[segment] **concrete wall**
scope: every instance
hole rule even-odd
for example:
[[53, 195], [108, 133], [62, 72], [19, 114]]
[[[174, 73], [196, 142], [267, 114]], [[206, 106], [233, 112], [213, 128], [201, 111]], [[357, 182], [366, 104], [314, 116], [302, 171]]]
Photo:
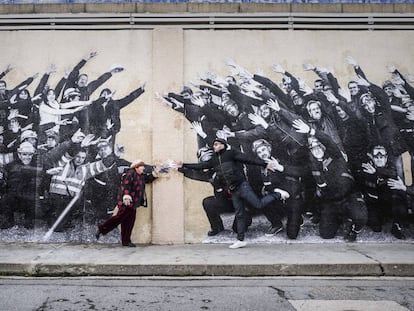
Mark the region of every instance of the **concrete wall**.
[[176, 12], [187, 13], [209, 13], [213, 12], [232, 13], [275, 12], [338, 13], [365, 13], [369, 12], [386, 13], [410, 13], [414, 12], [414, 3], [395, 3], [390, 3], [303, 3], [240, 3], [236, 2], [232, 3], [197, 3], [193, 2], [185, 3], [71, 3], [61, 4], [51, 3], [47, 4], [41, 3], [15, 4], [0, 4], [0, 14], [44, 13], [147, 13], [171, 13]]
[[[332, 66], [343, 88], [354, 76], [353, 69], [345, 61], [346, 55], [352, 55], [360, 63], [372, 82], [380, 84], [389, 77], [385, 65], [392, 63], [403, 73], [414, 72], [414, 49], [412, 32], [366, 31], [252, 31], [186, 31], [174, 29], [157, 29], [153, 31], [116, 31], [94, 32], [54, 31], [38, 32], [23, 31], [1, 32], [0, 37], [3, 46], [1, 68], [10, 63], [15, 67], [5, 78], [11, 87], [36, 72], [42, 73], [51, 62], [58, 66], [58, 72], [51, 76], [50, 85], [55, 85], [67, 67], [71, 67], [91, 51], [98, 51], [98, 56], [88, 62], [83, 71], [87, 72], [91, 80], [97, 77], [115, 64], [120, 64], [127, 68], [124, 72], [114, 75], [104, 86], [117, 91], [116, 97], [123, 97], [146, 81], [146, 92], [121, 112], [122, 127], [116, 141], [126, 147], [125, 158], [129, 160], [140, 158], [149, 163], [159, 164], [171, 158], [196, 163], [196, 135], [182, 115], [155, 100], [154, 93], [179, 92], [184, 84], [196, 80], [197, 74], [209, 71], [225, 76], [229, 72], [224, 62], [229, 57], [253, 72], [261, 68], [264, 75], [278, 82], [281, 77], [272, 71], [272, 64], [280, 63], [284, 68], [312, 84], [316, 75], [302, 70], [302, 63], [309, 62], [321, 66]], [[162, 177], [149, 189], [150, 205], [148, 209], [139, 209], [133, 238], [134, 242], [159, 244], [192, 243], [202, 241], [209, 227], [201, 205], [202, 199], [211, 193], [211, 186], [206, 183], [184, 179], [181, 174], [174, 171]]]

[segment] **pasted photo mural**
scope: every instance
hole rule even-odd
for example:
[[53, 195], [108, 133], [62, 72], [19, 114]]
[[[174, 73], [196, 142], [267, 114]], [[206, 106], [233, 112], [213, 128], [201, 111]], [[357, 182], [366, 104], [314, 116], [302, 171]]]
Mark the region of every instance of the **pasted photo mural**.
[[[149, 192], [150, 209], [139, 209], [134, 242], [151, 243], [153, 232], [170, 232], [188, 243], [228, 243], [242, 230], [249, 242], [258, 243], [372, 241], [386, 242], [413, 241], [412, 161], [414, 141], [414, 85], [411, 37], [410, 32], [360, 32], [356, 37], [353, 32], [249, 31], [176, 31], [173, 45], [165, 35], [159, 43], [151, 31], [74, 32], [45, 33], [18, 32], [2, 33], [6, 48], [0, 66], [0, 241], [95, 242], [96, 224], [113, 214], [121, 175], [134, 159], [139, 158], [165, 165], [164, 188], [148, 188], [157, 192], [153, 203]], [[258, 199], [274, 194], [278, 199], [258, 210], [250, 203], [244, 216], [235, 211], [234, 194], [245, 179]], [[221, 151], [239, 159], [233, 168], [222, 162], [221, 153], [214, 149], [214, 143], [223, 145]], [[114, 231], [98, 242], [119, 242], [119, 235]], [[161, 192], [175, 182], [184, 186], [176, 193]], [[365, 44], [377, 52], [368, 56], [359, 47]], [[182, 64], [182, 72], [176, 73], [169, 66]], [[164, 50], [152, 51], [155, 43]], [[179, 148], [182, 159], [173, 156]]]
[[[133, 105], [139, 105], [141, 96], [145, 91], [145, 80], [140, 79], [133, 61], [120, 59], [116, 56], [108, 59], [108, 49], [88, 50], [84, 47], [64, 58], [61, 48], [53, 48], [53, 53], [35, 53], [36, 49], [44, 52], [45, 47], [35, 45], [32, 63], [28, 52], [18, 63], [13, 56], [8, 66], [5, 58], [0, 83], [0, 240], [11, 241], [91, 241], [96, 230], [96, 224], [107, 218], [113, 213], [121, 175], [130, 165], [133, 158], [127, 155], [124, 143], [118, 137], [124, 121], [129, 122], [127, 118], [121, 118], [122, 111]], [[67, 34], [61, 41], [69, 40], [76, 45], [81, 39]], [[40, 41], [45, 39], [58, 45], [60, 41], [46, 36], [38, 36]], [[37, 73], [21, 79], [29, 69]], [[107, 40], [113, 40], [114, 36], [108, 35]], [[112, 240], [118, 241], [116, 232]], [[47, 239], [43, 239], [50, 230]], [[95, 43], [102, 46], [102, 42]]]
[[[0, 130], [1, 136], [1, 215], [0, 229], [16, 228], [29, 229], [47, 227], [56, 232], [71, 232], [79, 230], [79, 226], [93, 226], [109, 216], [113, 211], [121, 174], [129, 167], [130, 162], [122, 158], [123, 149], [115, 143], [117, 135], [121, 128], [120, 110], [137, 100], [145, 90], [144, 84], [133, 90], [126, 96], [119, 98], [115, 95], [115, 90], [105, 87], [95, 96], [95, 91], [102, 86], [114, 75], [122, 72], [125, 68], [117, 66], [104, 73], [95, 80], [91, 81], [83, 68], [89, 60], [97, 56], [97, 52], [92, 52], [63, 75], [56, 86], [48, 84], [49, 75], [56, 73], [56, 67], [52, 64], [43, 75], [36, 80], [38, 73], [15, 86], [9, 87], [6, 81], [7, 75], [13, 68], [9, 66], [2, 72], [0, 84], [1, 112]], [[37, 85], [32, 95], [27, 89], [32, 83]], [[68, 212], [63, 213], [70, 204]]]
[[[414, 77], [401, 72], [396, 66], [389, 65], [380, 85], [375, 84], [365, 70], [351, 55], [343, 59], [354, 71], [354, 79], [347, 81], [335, 74], [332, 68], [323, 68], [310, 63], [303, 63], [303, 70], [314, 73], [314, 81], [305, 81], [278, 64], [272, 66], [278, 79], [270, 78], [262, 73], [253, 73], [233, 60], [227, 60], [228, 76], [222, 76], [210, 71], [201, 73], [178, 93], [156, 94], [158, 100], [186, 118], [197, 135], [197, 154], [199, 165], [178, 164], [179, 170], [187, 178], [211, 183], [214, 194], [203, 199], [202, 205], [211, 227], [207, 234], [212, 242], [226, 240], [226, 233], [221, 214], [235, 213], [227, 227], [237, 234], [241, 217], [247, 229], [252, 225], [252, 217], [263, 213], [267, 226], [262, 226], [260, 234], [271, 237], [283, 231], [288, 239], [297, 239], [299, 233], [319, 236], [324, 239], [332, 239], [338, 235], [353, 243], [364, 228], [370, 239], [387, 235], [400, 240], [413, 233], [408, 229], [413, 220], [411, 199], [406, 186], [412, 183], [411, 165], [413, 152], [414, 99]], [[248, 195], [237, 195], [237, 202], [233, 199], [244, 178], [248, 181], [259, 198], [283, 190], [289, 193], [289, 198], [275, 201], [258, 210], [256, 202]], [[236, 170], [226, 157], [228, 149], [245, 155], [236, 157], [244, 176], [236, 179]], [[240, 199], [247, 202], [247, 215], [240, 213]], [[256, 163], [258, 159], [273, 165], [273, 170]], [[216, 151], [217, 142], [224, 145], [224, 150]]]

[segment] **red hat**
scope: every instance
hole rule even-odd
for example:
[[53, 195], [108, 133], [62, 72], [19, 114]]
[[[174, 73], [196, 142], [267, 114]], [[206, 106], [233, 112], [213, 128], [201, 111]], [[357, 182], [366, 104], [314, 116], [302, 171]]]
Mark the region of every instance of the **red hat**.
[[143, 166], [146, 164], [140, 159], [136, 160], [130, 165], [130, 168], [137, 168], [141, 166]]

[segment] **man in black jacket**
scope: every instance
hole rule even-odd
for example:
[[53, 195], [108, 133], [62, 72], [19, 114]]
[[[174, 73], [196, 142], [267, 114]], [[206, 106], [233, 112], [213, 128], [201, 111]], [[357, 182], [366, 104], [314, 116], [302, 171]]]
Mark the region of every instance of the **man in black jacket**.
[[319, 225], [319, 232], [321, 237], [325, 239], [330, 239], [335, 237], [340, 225], [344, 219], [351, 219], [350, 227], [344, 238], [347, 242], [352, 242], [356, 240], [358, 234], [367, 221], [367, 209], [360, 193], [356, 192], [354, 180], [340, 151], [331, 138], [322, 132], [310, 128], [306, 123], [301, 120], [295, 120], [292, 125], [298, 132], [308, 134], [310, 154], [310, 164], [312, 171], [312, 175], [316, 183], [316, 196], [320, 199], [321, 211], [321, 217]]
[[253, 191], [250, 185], [243, 174], [243, 164], [250, 164], [265, 167], [273, 171], [275, 164], [271, 162], [267, 163], [265, 161], [257, 159], [251, 159], [244, 154], [234, 149], [229, 149], [226, 141], [217, 137], [213, 144], [214, 155], [209, 161], [198, 163], [186, 163], [178, 162], [177, 166], [191, 169], [200, 170], [211, 168], [215, 171], [217, 177], [224, 183], [231, 194], [231, 198], [236, 212], [237, 226], [237, 241], [229, 247], [232, 248], [239, 248], [244, 247], [248, 244], [244, 240], [246, 225], [245, 227], [246, 215], [246, 204], [248, 203], [255, 208], [261, 209], [275, 200], [286, 199], [290, 196], [288, 192], [276, 188], [274, 192], [259, 199]]

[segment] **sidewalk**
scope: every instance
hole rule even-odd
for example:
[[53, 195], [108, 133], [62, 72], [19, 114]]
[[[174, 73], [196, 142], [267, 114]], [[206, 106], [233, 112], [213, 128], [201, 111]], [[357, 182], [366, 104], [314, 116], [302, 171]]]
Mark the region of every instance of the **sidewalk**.
[[118, 244], [68, 244], [12, 243], [0, 242], [0, 275], [57, 276], [83, 276], [87, 275], [106, 276], [345, 276], [349, 277], [358, 276], [414, 276], [414, 243], [382, 244], [377, 243], [303, 244], [249, 244], [246, 248], [229, 250], [228, 244], [147, 245], [131, 248], [123, 247]]

